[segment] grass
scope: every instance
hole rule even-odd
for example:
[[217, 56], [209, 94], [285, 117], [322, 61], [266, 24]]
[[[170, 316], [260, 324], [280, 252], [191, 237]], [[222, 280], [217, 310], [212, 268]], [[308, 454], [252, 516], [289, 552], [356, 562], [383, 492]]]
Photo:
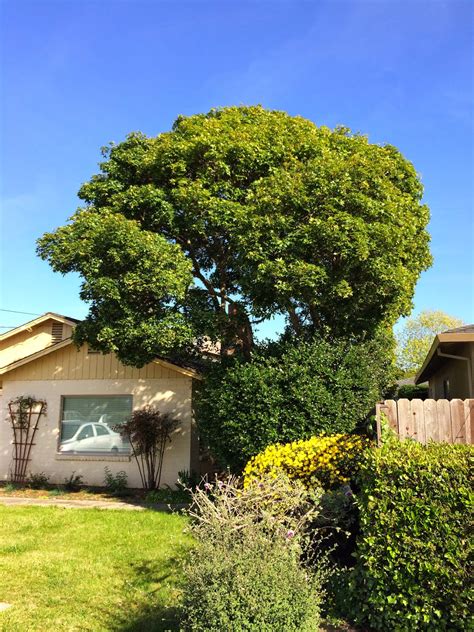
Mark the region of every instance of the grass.
[[181, 579], [180, 562], [191, 545], [190, 536], [185, 533], [186, 519], [182, 516], [151, 511], [130, 511], [67, 509], [52, 507], [0, 507], [0, 601], [12, 604], [11, 608], [0, 613], [0, 630], [4, 632], [41, 631], [121, 631], [125, 632], [177, 630], [179, 626], [177, 619]]

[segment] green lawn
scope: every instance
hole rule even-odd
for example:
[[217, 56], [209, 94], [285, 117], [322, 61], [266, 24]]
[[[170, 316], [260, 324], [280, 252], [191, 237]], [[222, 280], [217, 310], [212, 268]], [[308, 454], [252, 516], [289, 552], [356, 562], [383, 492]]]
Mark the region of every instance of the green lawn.
[[0, 628], [1, 632], [64, 631], [153, 631], [178, 629], [175, 607], [179, 600], [180, 562], [191, 545], [190, 537], [185, 532], [186, 518], [152, 511], [126, 511], [29, 507], [0, 507], [0, 601], [12, 604], [11, 608], [0, 613]]

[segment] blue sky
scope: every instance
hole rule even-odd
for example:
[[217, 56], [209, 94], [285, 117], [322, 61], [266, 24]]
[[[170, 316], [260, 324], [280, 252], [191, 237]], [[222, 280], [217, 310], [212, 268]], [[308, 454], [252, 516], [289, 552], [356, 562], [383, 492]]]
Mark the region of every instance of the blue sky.
[[[1, 79], [1, 308], [37, 313], [54, 311], [82, 318], [88, 309], [78, 298], [78, 278], [56, 275], [35, 256], [35, 238], [65, 222], [78, 206], [77, 190], [97, 169], [101, 145], [121, 140], [133, 129], [153, 135], [169, 129], [177, 115], [206, 111], [215, 106], [260, 103], [266, 107], [285, 110], [331, 127], [342, 124], [369, 135], [371, 142], [395, 144], [415, 165], [425, 185], [425, 200], [431, 209], [433, 267], [420, 278], [415, 295], [414, 314], [426, 308], [441, 309], [470, 322], [474, 322], [473, 197], [473, 1], [376, 1], [218, 1], [62, 0], [46, 1], [2, 0], [1, 5], [2, 72]], [[17, 325], [29, 317], [0, 311], [0, 325]], [[271, 323], [262, 333], [272, 333]]]

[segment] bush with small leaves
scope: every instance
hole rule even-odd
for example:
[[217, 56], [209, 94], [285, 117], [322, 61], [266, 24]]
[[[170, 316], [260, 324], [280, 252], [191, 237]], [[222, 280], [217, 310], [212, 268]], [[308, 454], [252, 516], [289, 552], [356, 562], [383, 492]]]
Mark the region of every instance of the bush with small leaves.
[[113, 473], [107, 465], [104, 469], [105, 474], [104, 478], [104, 482], [106, 489], [110, 492], [114, 494], [120, 494], [125, 491], [127, 487], [128, 477], [125, 471], [123, 470]]
[[66, 491], [75, 492], [79, 491], [84, 484], [85, 484], [84, 479], [82, 475], [76, 475], [74, 470], [69, 477], [64, 479], [64, 488]]
[[249, 631], [261, 632], [279, 630], [304, 632], [319, 630], [320, 610], [323, 597], [323, 584], [328, 572], [325, 555], [303, 561], [303, 555], [318, 538], [318, 534], [310, 529], [319, 511], [320, 491], [308, 491], [300, 482], [292, 482], [285, 476], [279, 475], [274, 478], [267, 478], [243, 488], [233, 479], [208, 483], [193, 492], [193, 504], [190, 513], [192, 520], [192, 531], [197, 543], [185, 568], [185, 583], [183, 605], [183, 629], [194, 632]]
[[43, 489], [47, 488], [50, 477], [43, 472], [34, 474], [30, 473], [27, 479], [26, 484], [28, 488], [35, 489]]

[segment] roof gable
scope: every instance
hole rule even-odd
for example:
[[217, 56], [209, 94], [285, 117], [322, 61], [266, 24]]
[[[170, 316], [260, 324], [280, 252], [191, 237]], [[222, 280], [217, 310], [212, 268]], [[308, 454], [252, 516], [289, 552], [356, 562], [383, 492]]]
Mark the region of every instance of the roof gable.
[[5, 340], [25, 331], [31, 330], [35, 327], [49, 320], [52, 320], [63, 324], [67, 324], [71, 326], [77, 325], [80, 321], [76, 319], [69, 317], [50, 312], [49, 312], [10, 330], [0, 335], [0, 341]]
[[6, 375], [10, 374], [8, 379], [25, 379], [32, 380], [55, 379], [140, 379], [182, 377], [201, 379], [200, 373], [190, 368], [183, 367], [162, 359], [158, 359], [140, 369], [123, 365], [114, 354], [90, 353], [86, 344], [78, 349], [69, 338], [18, 360], [0, 369], [0, 375]]

